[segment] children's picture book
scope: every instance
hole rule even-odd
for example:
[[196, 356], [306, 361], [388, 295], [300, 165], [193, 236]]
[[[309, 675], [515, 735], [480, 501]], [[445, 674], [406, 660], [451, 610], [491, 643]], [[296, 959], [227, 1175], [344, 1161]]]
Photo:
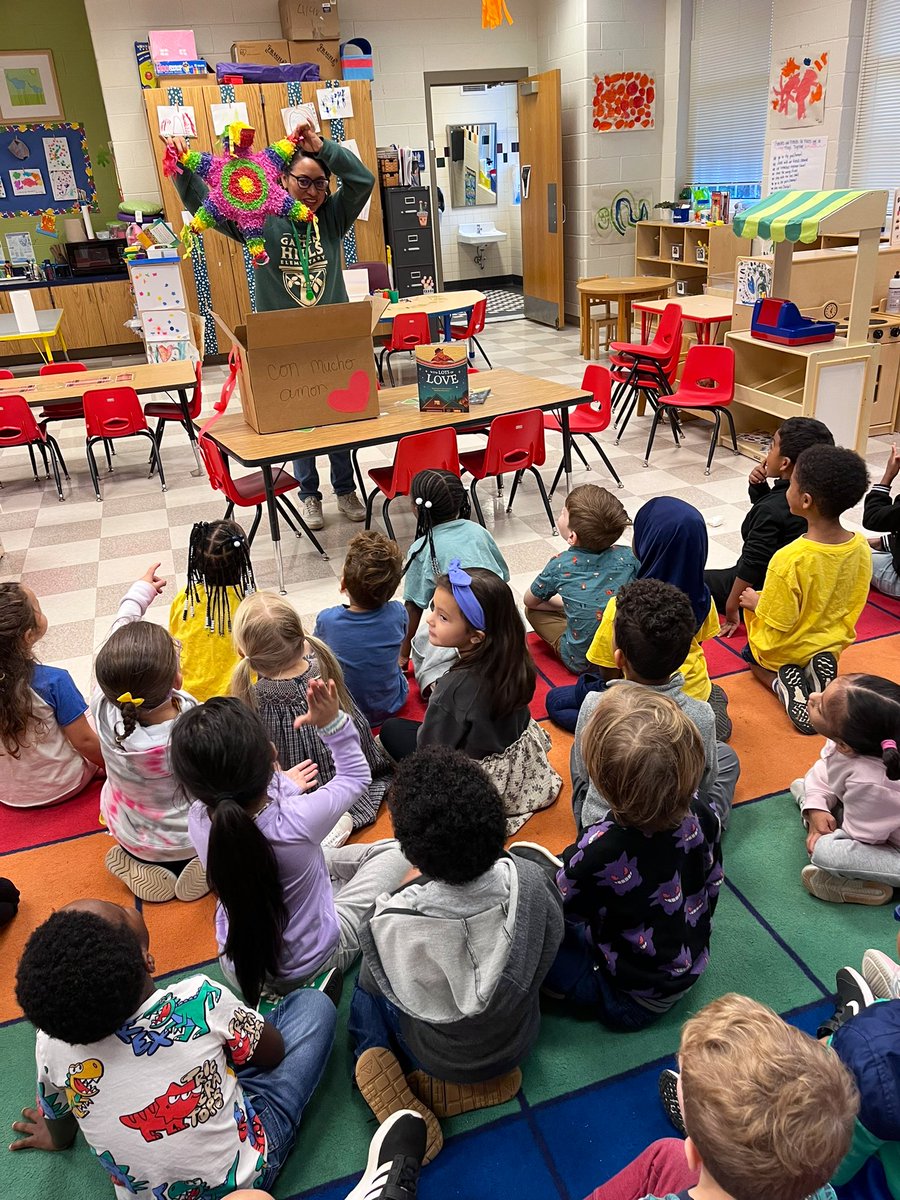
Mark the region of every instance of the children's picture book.
[[423, 412], [469, 412], [469, 404], [467, 345], [463, 342], [458, 344], [448, 343], [428, 344], [417, 347], [416, 356], [419, 408]]

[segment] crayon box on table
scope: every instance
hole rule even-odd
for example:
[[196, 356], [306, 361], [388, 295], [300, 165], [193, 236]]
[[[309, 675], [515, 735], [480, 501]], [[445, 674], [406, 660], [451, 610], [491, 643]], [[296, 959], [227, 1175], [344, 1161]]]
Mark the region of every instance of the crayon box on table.
[[446, 343], [421, 345], [415, 349], [416, 359], [419, 409], [423, 412], [469, 412], [468, 367], [467, 345], [463, 342], [458, 344]]

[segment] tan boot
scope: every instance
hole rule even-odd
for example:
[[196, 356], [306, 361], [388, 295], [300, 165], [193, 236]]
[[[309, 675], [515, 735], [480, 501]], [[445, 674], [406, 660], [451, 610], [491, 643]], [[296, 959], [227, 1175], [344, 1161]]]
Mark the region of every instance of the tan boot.
[[439, 1152], [443, 1145], [443, 1136], [437, 1116], [411, 1092], [399, 1062], [390, 1050], [380, 1047], [374, 1047], [363, 1051], [356, 1063], [355, 1078], [361, 1094], [380, 1123], [396, 1112], [404, 1109], [418, 1112], [425, 1120], [428, 1130], [426, 1150], [423, 1162], [428, 1164]]
[[421, 1071], [412, 1072], [407, 1078], [410, 1089], [436, 1116], [444, 1118], [455, 1116], [478, 1109], [502, 1104], [512, 1099], [521, 1088], [522, 1074], [519, 1067], [505, 1074], [480, 1083], [462, 1084], [440, 1080]]

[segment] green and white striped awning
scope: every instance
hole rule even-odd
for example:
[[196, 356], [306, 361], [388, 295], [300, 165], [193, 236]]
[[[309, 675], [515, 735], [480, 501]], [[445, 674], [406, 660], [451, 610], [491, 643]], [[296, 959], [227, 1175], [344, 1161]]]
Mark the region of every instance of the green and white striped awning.
[[821, 222], [853, 202], [873, 193], [861, 190], [793, 191], [785, 190], [773, 193], [734, 218], [733, 227], [736, 235], [748, 238], [759, 237], [778, 242], [811, 242], [818, 236]]

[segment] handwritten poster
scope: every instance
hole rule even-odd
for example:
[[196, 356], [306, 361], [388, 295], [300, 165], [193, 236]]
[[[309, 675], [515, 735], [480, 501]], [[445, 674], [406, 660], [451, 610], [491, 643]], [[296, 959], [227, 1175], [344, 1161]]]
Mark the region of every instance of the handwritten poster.
[[311, 103], [280, 109], [286, 135], [290, 135], [298, 125], [304, 122], [309, 122], [314, 130], [320, 131], [320, 124], [315, 105]]
[[824, 182], [825, 163], [828, 140], [825, 136], [809, 138], [776, 140], [771, 143], [768, 180], [770, 192], [786, 189], [809, 190], [821, 190]]
[[333, 118], [341, 119], [353, 117], [353, 112], [351, 95], [349, 87], [333, 87], [335, 88], [317, 89], [316, 94], [317, 102], [321, 118], [329, 120]]
[[210, 111], [215, 137], [221, 137], [228, 125], [236, 121], [249, 124], [248, 110], [245, 102], [210, 104]]

